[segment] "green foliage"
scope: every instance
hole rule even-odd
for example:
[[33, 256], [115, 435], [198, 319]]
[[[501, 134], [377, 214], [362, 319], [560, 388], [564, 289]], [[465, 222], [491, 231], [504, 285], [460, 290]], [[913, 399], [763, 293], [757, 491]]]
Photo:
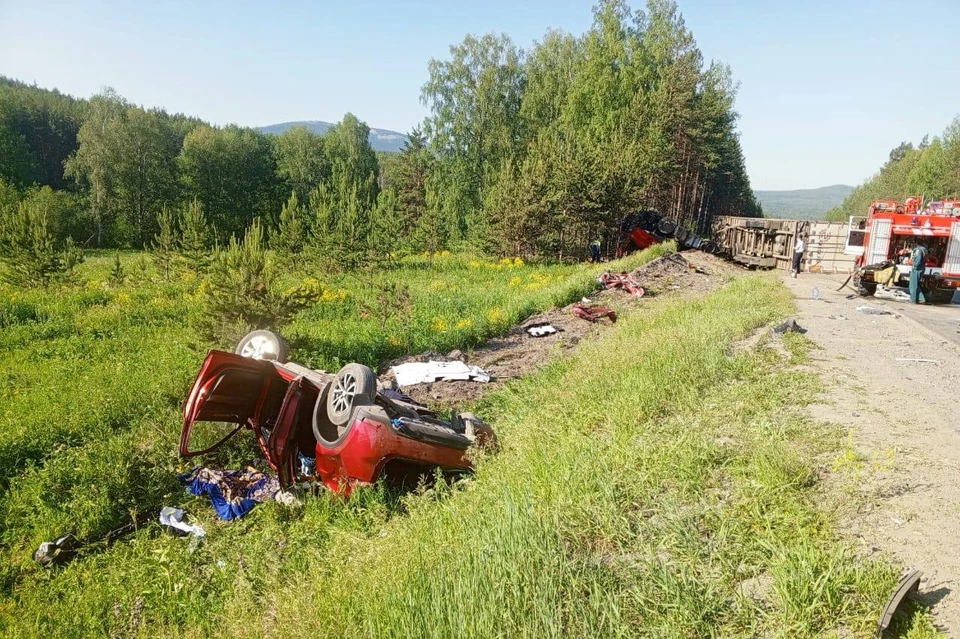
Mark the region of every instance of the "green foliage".
[[116, 287], [122, 286], [126, 278], [126, 274], [121, 263], [119, 251], [115, 255], [115, 259], [110, 273], [109, 282], [111, 286]]
[[179, 220], [180, 235], [179, 242], [179, 251], [189, 268], [196, 273], [200, 273], [204, 271], [209, 261], [212, 233], [202, 206], [199, 200], [193, 199], [181, 209]]
[[302, 254], [309, 241], [309, 236], [306, 216], [306, 212], [301, 208], [296, 191], [293, 191], [289, 199], [281, 211], [279, 225], [275, 233], [271, 237], [271, 246], [281, 257], [294, 260]]
[[256, 131], [232, 125], [220, 129], [203, 125], [190, 132], [185, 138], [177, 162], [185, 198], [198, 200], [214, 229], [218, 240], [223, 241], [235, 234], [240, 234], [256, 218], [273, 220], [280, 207], [281, 189], [270, 139]]
[[325, 138], [302, 126], [296, 126], [286, 131], [275, 139], [274, 146], [278, 176], [285, 181], [287, 188], [294, 191], [302, 201], [306, 201], [311, 190], [320, 183], [330, 178], [330, 159], [325, 149]]
[[72, 280], [75, 273], [75, 269], [85, 261], [85, 256], [83, 251], [80, 247], [76, 245], [72, 237], [68, 236], [64, 244], [63, 254], [63, 261], [65, 276], [67, 280]]
[[257, 219], [245, 232], [243, 242], [238, 242], [234, 236], [226, 247], [215, 252], [203, 287], [203, 329], [209, 335], [225, 342], [235, 341], [249, 330], [267, 328], [277, 329], [292, 318], [293, 314], [316, 301], [323, 293], [319, 286], [300, 287], [281, 293], [277, 288], [275, 267], [268, 256], [262, 226]]
[[158, 215], [157, 220], [159, 231], [154, 240], [153, 249], [153, 256], [154, 262], [165, 281], [169, 281], [173, 272], [176, 255], [177, 237], [176, 219], [173, 213], [164, 207]]
[[934, 137], [932, 142], [927, 135], [916, 149], [912, 144], [903, 143], [891, 151], [889, 159], [876, 175], [857, 187], [840, 205], [827, 213], [825, 218], [834, 221], [846, 221], [849, 216], [866, 216], [871, 202], [884, 199], [903, 200], [910, 195], [921, 195], [927, 202], [938, 199], [960, 197], [960, 116], [957, 116], [940, 137]]
[[0, 272], [0, 280], [17, 287], [46, 286], [62, 278], [67, 270], [62, 253], [56, 245], [50, 209], [39, 202], [27, 199], [19, 203], [15, 209], [9, 208], [0, 212], [0, 261], [4, 269]]

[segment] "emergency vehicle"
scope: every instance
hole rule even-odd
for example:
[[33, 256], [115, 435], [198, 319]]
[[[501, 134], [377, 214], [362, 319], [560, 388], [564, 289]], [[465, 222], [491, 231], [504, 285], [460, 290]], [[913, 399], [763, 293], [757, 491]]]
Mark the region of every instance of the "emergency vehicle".
[[910, 254], [914, 246], [921, 245], [927, 249], [926, 267], [921, 280], [921, 289], [927, 301], [933, 303], [949, 303], [960, 284], [960, 200], [945, 200], [931, 202], [924, 207], [922, 197], [912, 196], [901, 202], [890, 200], [873, 201], [866, 217], [853, 217], [849, 219], [846, 253], [859, 256], [853, 278], [854, 286], [861, 295], [873, 296], [879, 287], [890, 289], [908, 289], [912, 262]]

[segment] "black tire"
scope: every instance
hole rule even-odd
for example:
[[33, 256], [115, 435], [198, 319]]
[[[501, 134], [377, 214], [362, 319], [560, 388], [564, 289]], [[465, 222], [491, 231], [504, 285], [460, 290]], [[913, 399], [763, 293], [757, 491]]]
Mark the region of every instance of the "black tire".
[[350, 419], [355, 406], [372, 405], [377, 391], [377, 380], [375, 374], [369, 367], [360, 364], [352, 363], [343, 367], [331, 384], [327, 394], [327, 412], [330, 422], [337, 426], [346, 425]]
[[333, 444], [337, 442], [341, 434], [339, 429], [330, 420], [328, 416], [327, 406], [327, 402], [329, 390], [332, 384], [328, 384], [318, 396], [314, 409], [312, 425], [314, 436], [317, 441], [327, 444]]
[[282, 363], [287, 361], [287, 344], [279, 335], [267, 330], [254, 330], [241, 339], [236, 348], [235, 353], [245, 357], [259, 360], [274, 361]]
[[657, 225], [657, 229], [661, 235], [668, 237], [672, 235], [676, 229], [676, 224], [672, 221], [668, 219], [661, 219]]
[[954, 296], [954, 289], [948, 289], [935, 288], [931, 289], [920, 289], [926, 301], [931, 304], [951, 304]]

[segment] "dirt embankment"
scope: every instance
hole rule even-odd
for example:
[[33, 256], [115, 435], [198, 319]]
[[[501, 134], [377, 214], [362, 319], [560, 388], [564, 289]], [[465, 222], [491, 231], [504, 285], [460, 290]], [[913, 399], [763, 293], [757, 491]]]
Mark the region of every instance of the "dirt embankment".
[[[381, 381], [392, 384], [394, 377], [389, 367], [400, 363], [461, 360], [484, 369], [492, 377], [489, 383], [466, 381], [445, 381], [412, 385], [403, 388], [404, 392], [419, 402], [438, 408], [446, 408], [478, 399], [484, 394], [510, 380], [530, 373], [554, 357], [568, 353], [583, 340], [594, 338], [610, 327], [609, 320], [593, 323], [575, 316], [572, 310], [573, 304], [533, 315], [520, 325], [512, 328], [506, 335], [488, 340], [484, 345], [467, 353], [456, 351], [446, 354], [428, 352], [395, 360], [382, 367]], [[591, 304], [611, 307], [621, 316], [638, 311], [663, 296], [697, 297], [713, 291], [742, 269], [709, 254], [692, 251], [658, 258], [630, 273], [631, 277], [646, 289], [643, 297], [634, 297], [620, 290], [599, 290], [589, 297]], [[558, 332], [542, 337], [532, 337], [527, 332], [527, 327], [545, 323], [552, 325]]]

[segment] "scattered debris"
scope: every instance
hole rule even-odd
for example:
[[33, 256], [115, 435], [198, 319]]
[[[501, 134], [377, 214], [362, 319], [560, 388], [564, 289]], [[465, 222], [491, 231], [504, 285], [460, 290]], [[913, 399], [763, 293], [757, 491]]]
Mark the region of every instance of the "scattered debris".
[[889, 628], [895, 614], [905, 598], [918, 592], [922, 574], [920, 570], [907, 570], [903, 575], [897, 585], [893, 593], [887, 602], [882, 612], [877, 628], [877, 637], [883, 637], [885, 633]]
[[645, 291], [641, 285], [636, 281], [625, 271], [618, 274], [608, 272], [604, 272], [598, 279], [599, 283], [607, 290], [615, 289], [619, 288], [624, 290], [636, 297], [642, 297]]
[[893, 315], [890, 311], [885, 310], [876, 308], [868, 305], [862, 305], [858, 306], [856, 310], [863, 313], [871, 315]]
[[616, 312], [610, 308], [605, 306], [586, 306], [582, 304], [574, 304], [571, 308], [574, 315], [580, 318], [594, 323], [600, 321], [605, 317], [610, 319], [611, 323], [615, 323], [617, 318]]
[[848, 318], [843, 315], [829, 315], [828, 317], [829, 319], [840, 320], [847, 320]]
[[772, 329], [773, 333], [778, 334], [784, 334], [789, 332], [793, 332], [803, 334], [808, 330], [803, 328], [796, 322], [795, 318], [790, 318], [780, 325]]
[[536, 323], [536, 324], [526, 327], [526, 332], [533, 337], [542, 337], [557, 333], [557, 329], [549, 323]]
[[67, 534], [53, 541], [42, 542], [33, 555], [34, 561], [44, 567], [56, 565], [64, 562], [76, 555], [77, 541], [73, 535]]
[[875, 297], [883, 299], [888, 299], [904, 301], [910, 301], [909, 293], [899, 289], [892, 289], [879, 285], [874, 295]]
[[278, 477], [271, 475], [267, 475], [249, 466], [242, 470], [236, 471], [226, 471], [200, 467], [196, 467], [189, 473], [179, 476], [180, 480], [191, 494], [197, 495], [208, 494], [217, 514], [221, 519], [230, 520], [244, 516], [259, 503], [272, 499], [280, 489]]
[[205, 537], [205, 531], [200, 525], [187, 523], [184, 519], [185, 513], [182, 509], [168, 506], [164, 506], [160, 511], [159, 516], [159, 521], [161, 525], [166, 530], [177, 536], [186, 536], [191, 535], [197, 537]]
[[900, 362], [930, 363], [938, 365], [941, 363], [937, 360], [928, 359], [920, 358], [896, 358], [895, 361]]
[[461, 361], [456, 360], [448, 362], [438, 361], [414, 362], [393, 366], [392, 370], [397, 383], [401, 387], [422, 383], [432, 383], [438, 381], [473, 381], [485, 383], [490, 381], [490, 376], [482, 369], [477, 366], [471, 366]]

